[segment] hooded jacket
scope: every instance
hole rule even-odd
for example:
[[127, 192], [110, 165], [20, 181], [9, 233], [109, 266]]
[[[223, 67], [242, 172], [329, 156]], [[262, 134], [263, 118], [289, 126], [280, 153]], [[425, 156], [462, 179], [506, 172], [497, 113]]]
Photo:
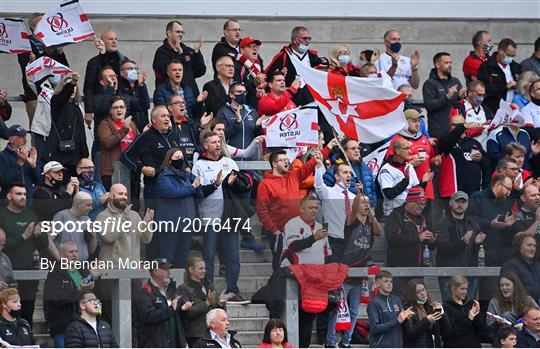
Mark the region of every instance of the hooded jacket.
[[242, 118], [240, 122], [237, 121], [236, 114], [229, 102], [219, 109], [216, 117], [225, 120], [225, 133], [228, 144], [240, 149], [244, 149], [248, 147], [257, 135], [262, 133], [261, 127], [256, 125], [259, 116], [256, 110], [246, 104], [242, 105], [241, 114]]
[[[488, 106], [495, 114], [499, 107], [500, 99], [506, 99], [507, 89], [507, 85], [505, 73], [500, 67], [496, 59], [497, 53], [499, 52], [494, 52], [486, 61], [481, 64], [478, 70], [478, 79], [484, 83], [486, 91], [486, 95], [483, 104]], [[517, 81], [520, 73], [521, 75], [522, 68], [520, 64], [514, 61], [510, 65], [510, 70], [514, 81]]]
[[65, 334], [64, 344], [66, 348], [117, 348], [118, 346], [111, 328], [109, 324], [100, 318], [96, 317], [96, 327], [97, 331], [85, 320], [78, 315], [73, 317], [72, 321], [69, 324], [66, 329]]

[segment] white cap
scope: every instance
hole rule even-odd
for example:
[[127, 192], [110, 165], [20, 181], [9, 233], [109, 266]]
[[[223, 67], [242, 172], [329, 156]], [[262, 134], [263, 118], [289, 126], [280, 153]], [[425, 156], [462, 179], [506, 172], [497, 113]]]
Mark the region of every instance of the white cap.
[[50, 161], [44, 165], [43, 171], [43, 175], [44, 174], [50, 171], [57, 172], [61, 170], [66, 170], [66, 168], [60, 163], [56, 161]]

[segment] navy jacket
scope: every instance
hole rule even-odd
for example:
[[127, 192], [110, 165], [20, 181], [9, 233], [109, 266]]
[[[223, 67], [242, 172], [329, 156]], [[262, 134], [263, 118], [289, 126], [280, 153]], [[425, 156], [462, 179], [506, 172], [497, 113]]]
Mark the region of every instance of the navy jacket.
[[[184, 99], [186, 103], [188, 116], [195, 118], [199, 118], [202, 114], [202, 104], [197, 103], [196, 99], [199, 91], [195, 91], [192, 86], [186, 85], [182, 82], [181, 85], [182, 90]], [[169, 97], [175, 94], [173, 90], [169, 80], [165, 80], [157, 86], [154, 92], [153, 99], [154, 105], [167, 105], [167, 101]]]
[[501, 270], [501, 274], [507, 271], [513, 271], [518, 276], [526, 290], [528, 294], [536, 300], [540, 299], [540, 263], [534, 260], [530, 263], [527, 263], [520, 255], [516, 255], [509, 260], [503, 265]]
[[216, 116], [221, 119], [225, 120], [225, 131], [227, 142], [230, 145], [240, 149], [244, 149], [248, 147], [256, 136], [261, 133], [260, 128], [255, 125], [259, 117], [257, 111], [248, 105], [244, 105], [241, 111], [242, 119], [240, 123], [236, 119], [236, 113], [231, 107], [230, 103], [225, 103], [227, 104], [220, 108]]
[[512, 133], [508, 127], [502, 127], [502, 128], [493, 130], [490, 134], [487, 141], [487, 154], [491, 161], [492, 168], [494, 169], [499, 159], [503, 157], [507, 145], [512, 142], [518, 142], [526, 148], [526, 152], [523, 167], [525, 169], [530, 170], [529, 160], [531, 149], [531, 142], [529, 134], [524, 129], [520, 129], [516, 138]]
[[27, 194], [29, 197], [33, 191], [33, 184], [38, 185], [41, 181], [41, 175], [37, 165], [35, 168], [31, 168], [27, 161], [25, 162], [22, 167], [17, 164], [17, 154], [8, 145], [0, 154], [0, 178], [0, 185], [1, 189], [0, 194], [0, 199], [5, 199], [9, 185], [14, 182], [22, 182], [25, 186]]
[[523, 328], [523, 330], [518, 332], [517, 335], [517, 348], [536, 348], [540, 347], [540, 341], [536, 341], [535, 337], [531, 334], [527, 328]]
[[369, 324], [369, 339], [370, 347], [375, 348], [399, 348], [403, 347], [402, 329], [400, 324], [397, 319], [400, 312], [404, 310], [400, 298], [392, 294], [385, 296], [379, 293], [368, 305], [367, 309]]

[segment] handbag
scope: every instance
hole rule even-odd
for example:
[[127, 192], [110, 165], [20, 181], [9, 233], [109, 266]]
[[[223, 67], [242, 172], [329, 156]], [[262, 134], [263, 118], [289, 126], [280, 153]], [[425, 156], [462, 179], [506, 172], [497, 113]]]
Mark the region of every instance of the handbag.
[[62, 140], [54, 122], [54, 121], [51, 120], [54, 129], [57, 134], [59, 140], [58, 149], [60, 153], [69, 153], [74, 151], [77, 149], [76, 144], [74, 141], [75, 132], [76, 132], [77, 119], [76, 117], [71, 139], [69, 140]]

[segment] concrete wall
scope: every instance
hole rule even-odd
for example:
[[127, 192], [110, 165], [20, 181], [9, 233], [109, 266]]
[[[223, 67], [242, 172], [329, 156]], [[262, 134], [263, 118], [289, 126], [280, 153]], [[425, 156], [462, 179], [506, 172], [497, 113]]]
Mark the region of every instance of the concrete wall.
[[[385, 31], [390, 28], [397, 28], [401, 33], [404, 54], [409, 55], [415, 48], [420, 52], [421, 60], [419, 68], [422, 82], [427, 78], [432, 65], [431, 61], [434, 54], [443, 50], [452, 53], [454, 61], [454, 73], [458, 78], [463, 79], [461, 68], [463, 60], [471, 49], [471, 37], [478, 30], [484, 29], [490, 31], [495, 41], [508, 37], [513, 38], [518, 44], [518, 61], [531, 55], [534, 41], [540, 33], [540, 23], [536, 20], [462, 20], [438, 19], [434, 20], [422, 19], [355, 19], [317, 18], [319, 19], [251, 17], [239, 18], [243, 31], [241, 36], [252, 36], [262, 40], [261, 56], [267, 64], [281, 47], [289, 41], [290, 31], [295, 25], [302, 24], [310, 28], [313, 37], [312, 48], [318, 50], [320, 55], [327, 56], [331, 48], [337, 43], [344, 42], [349, 44], [351, 50], [356, 57], [362, 49], [384, 49], [382, 37]], [[160, 45], [165, 35], [165, 25], [173, 17], [126, 17], [92, 16], [91, 19], [94, 29], [98, 33], [107, 28], [112, 28], [118, 32], [120, 41], [120, 50], [125, 54], [139, 63], [149, 74], [149, 85], [152, 94], [154, 85], [151, 67], [155, 50]], [[196, 37], [202, 36], [204, 43], [202, 50], [207, 66], [207, 75], [198, 80], [200, 87], [213, 76], [210, 59], [212, 49], [215, 43], [222, 35], [222, 26], [226, 18], [202, 17], [178, 18], [184, 23], [185, 39], [189, 46]], [[0, 88], [6, 88], [11, 96], [22, 93], [20, 69], [15, 55], [2, 54], [0, 60]], [[88, 40], [80, 44], [68, 46], [65, 50], [71, 66], [77, 71], [84, 75], [86, 61], [97, 53], [92, 42]], [[421, 99], [421, 93], [416, 95]]]

